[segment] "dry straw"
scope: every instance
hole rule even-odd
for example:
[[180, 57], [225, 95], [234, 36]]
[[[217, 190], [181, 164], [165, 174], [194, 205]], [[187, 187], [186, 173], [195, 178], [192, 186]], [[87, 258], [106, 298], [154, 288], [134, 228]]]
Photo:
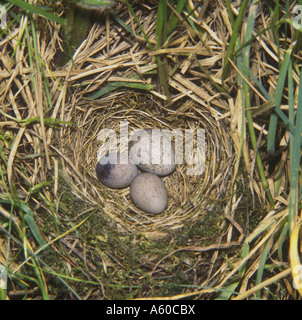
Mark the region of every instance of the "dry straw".
[[[128, 231], [142, 233], [155, 236], [171, 229], [179, 228], [187, 221], [192, 222], [205, 212], [213, 210], [214, 205], [210, 203], [215, 199], [222, 200], [229, 191], [226, 184], [233, 178], [234, 157], [230, 141], [224, 139], [226, 127], [223, 122], [216, 122], [208, 110], [201, 108], [189, 100], [176, 108], [165, 108], [153, 101], [151, 95], [143, 94], [136, 95], [126, 93], [117, 95], [113, 94], [99, 102], [78, 102], [76, 107], [71, 111], [67, 110], [72, 116], [69, 120], [77, 123], [77, 129], [72, 128], [65, 131], [62, 139], [66, 148], [65, 153], [70, 162], [74, 164], [73, 168], [65, 168], [76, 190], [85, 190], [85, 195], [81, 192], [86, 197], [93, 203], [101, 205], [102, 211], [118, 222], [120, 227]], [[129, 131], [140, 128], [177, 129], [204, 129], [206, 133], [206, 152], [205, 171], [202, 175], [190, 176], [186, 173], [189, 166], [186, 162], [179, 164], [173, 174], [163, 179], [168, 189], [169, 199], [168, 208], [159, 216], [149, 215], [135, 208], [129, 197], [129, 188], [121, 190], [111, 190], [105, 187], [96, 180], [95, 169], [97, 158], [97, 151], [102, 144], [98, 141], [97, 136], [101, 129], [114, 129], [118, 134], [120, 127], [120, 122], [126, 120], [129, 124]], [[74, 171], [82, 173], [83, 182]], [[198, 114], [203, 113], [203, 118]]]

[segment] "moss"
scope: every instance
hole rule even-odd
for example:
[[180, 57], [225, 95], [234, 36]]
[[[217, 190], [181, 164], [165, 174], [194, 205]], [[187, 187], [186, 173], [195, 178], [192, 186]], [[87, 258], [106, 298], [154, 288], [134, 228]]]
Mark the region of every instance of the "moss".
[[60, 213], [64, 214], [65, 218], [71, 218], [75, 217], [80, 213], [90, 208], [90, 205], [86, 202], [79, 198], [73, 193], [71, 188], [65, 180], [62, 175], [59, 175], [58, 187], [59, 203], [59, 209]]

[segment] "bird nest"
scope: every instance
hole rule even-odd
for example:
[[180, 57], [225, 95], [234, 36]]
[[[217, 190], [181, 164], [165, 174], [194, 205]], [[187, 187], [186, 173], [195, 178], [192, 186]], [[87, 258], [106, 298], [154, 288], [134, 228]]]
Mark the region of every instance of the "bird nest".
[[[145, 234], [156, 237], [163, 235], [169, 230], [182, 227], [187, 222], [191, 223], [205, 213], [215, 209], [215, 201], [221, 202], [228, 192], [228, 186], [233, 176], [234, 160], [234, 154], [231, 143], [227, 138], [225, 121], [216, 121], [211, 111], [199, 105], [190, 99], [184, 99], [168, 107], [164, 107], [156, 100], [152, 94], [125, 92], [121, 94], [112, 94], [99, 101], [88, 101], [81, 98], [77, 101], [72, 101], [65, 106], [65, 113], [72, 115], [68, 120], [76, 124], [76, 128], [71, 126], [65, 129], [61, 139], [68, 166], [64, 171], [78, 196], [94, 204], [99, 204], [101, 213], [107, 215], [116, 221], [121, 230]], [[169, 176], [162, 178], [167, 188], [169, 198], [167, 210], [158, 215], [147, 214], [136, 207], [131, 201], [128, 188], [114, 190], [102, 185], [97, 179], [95, 169], [97, 161], [98, 150], [105, 142], [98, 139], [100, 131], [104, 129], [110, 129], [116, 132], [118, 139], [122, 121], [127, 124], [129, 133], [134, 130], [147, 128], [166, 129], [171, 131], [177, 129], [183, 133], [183, 150], [185, 150], [185, 131], [193, 134], [193, 145], [197, 151], [197, 137], [202, 131], [204, 138], [205, 146], [203, 170], [199, 169], [194, 171], [195, 162], [187, 156], [183, 156], [183, 163], [178, 163], [174, 172]], [[187, 174], [191, 170], [194, 174]]]
[[[50, 117], [62, 120], [61, 129], [48, 128], [42, 138], [46, 152], [46, 163], [41, 163], [41, 168], [51, 168], [49, 153], [54, 152], [60, 156], [63, 170], [59, 173], [56, 165], [54, 193], [59, 198], [58, 176], [63, 175], [65, 180], [72, 186], [73, 193], [86, 202], [100, 207], [99, 213], [108, 216], [114, 220], [122, 231], [147, 234], [154, 237], [165, 236], [169, 230], [179, 228], [216, 209], [218, 202], [220, 208], [232, 191], [236, 156], [233, 147], [233, 141], [229, 137], [230, 120], [224, 117], [220, 111], [229, 107], [225, 96], [217, 92], [210, 82], [203, 78], [204, 84], [200, 85], [200, 73], [192, 79], [185, 76], [189, 69], [193, 75], [200, 68], [213, 67], [222, 58], [215, 41], [208, 41], [207, 46], [192, 42], [185, 29], [179, 31], [175, 40], [175, 51], [182, 68], [167, 79], [172, 100], [168, 105], [165, 97], [156, 86], [158, 78], [153, 76], [156, 69], [155, 59], [146, 42], [134, 36], [136, 29], [132, 36], [115, 21], [110, 19], [110, 35], [107, 29], [97, 23], [93, 25], [86, 39], [77, 49], [71, 61], [60, 70], [47, 71], [46, 75], [52, 84], [51, 96], [53, 107]], [[127, 121], [129, 130], [149, 128], [175, 130], [180, 130], [185, 138], [185, 131], [189, 129], [194, 135], [195, 150], [198, 130], [203, 130], [205, 138], [204, 171], [195, 175], [187, 175], [189, 165], [185, 156], [182, 164], [178, 164], [173, 174], [163, 178], [168, 191], [169, 199], [167, 208], [161, 215], [150, 215], [136, 208], [130, 199], [129, 188], [118, 190], [109, 189], [100, 183], [96, 177], [97, 152], [101, 143], [98, 139], [98, 133], [103, 129], [110, 129], [119, 132], [121, 121]], [[59, 30], [55, 29], [53, 40], [44, 53], [47, 65], [51, 66], [54, 57], [59, 56], [57, 44], [60, 44]], [[137, 15], [142, 25], [150, 34], [152, 40], [155, 25], [150, 26], [144, 16], [145, 12], [138, 11]], [[134, 28], [132, 19], [127, 20], [128, 11], [121, 5], [115, 9], [128, 25]], [[176, 57], [172, 51], [162, 53], [174, 63]], [[188, 46], [177, 48], [179, 36]], [[42, 182], [47, 173], [41, 175]], [[149, 17], [154, 11], [148, 11]]]

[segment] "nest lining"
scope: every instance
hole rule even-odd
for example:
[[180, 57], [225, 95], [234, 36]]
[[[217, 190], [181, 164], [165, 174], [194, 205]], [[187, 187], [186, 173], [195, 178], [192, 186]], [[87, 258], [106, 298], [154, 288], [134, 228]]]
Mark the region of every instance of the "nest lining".
[[[225, 137], [225, 126], [223, 122], [215, 122], [211, 113], [195, 103], [189, 100], [170, 108], [163, 108], [146, 94], [125, 93], [117, 97], [113, 94], [103, 101], [93, 102], [79, 101], [73, 111], [69, 113], [74, 115], [71, 120], [77, 124], [77, 129], [70, 128], [66, 130], [62, 141], [69, 158], [75, 169], [83, 175], [84, 181], [78, 180], [72, 170], [66, 170], [65, 172], [80, 196], [93, 203], [101, 205], [101, 213], [108, 215], [117, 222], [121, 229], [136, 233], [165, 232], [169, 230], [182, 227], [188, 221], [192, 221], [199, 218], [205, 211], [212, 209], [211, 203], [214, 199], [224, 198], [226, 191], [225, 185], [233, 175], [230, 167], [233, 163], [231, 145], [225, 142], [221, 137]], [[162, 214], [156, 215], [148, 214], [135, 207], [130, 198], [129, 188], [118, 190], [109, 189], [100, 183], [97, 179], [95, 171], [97, 160], [97, 151], [101, 145], [97, 138], [101, 129], [112, 129], [118, 134], [120, 127], [120, 121], [128, 121], [129, 134], [132, 130], [145, 128], [168, 129], [204, 129], [206, 142], [206, 157], [204, 174], [187, 176], [188, 165], [185, 160], [183, 164], [178, 164], [175, 171], [169, 176], [162, 178], [167, 188], [169, 199], [167, 208]], [[202, 113], [204, 117], [197, 117], [197, 113]], [[73, 108], [72, 103], [68, 107]]]

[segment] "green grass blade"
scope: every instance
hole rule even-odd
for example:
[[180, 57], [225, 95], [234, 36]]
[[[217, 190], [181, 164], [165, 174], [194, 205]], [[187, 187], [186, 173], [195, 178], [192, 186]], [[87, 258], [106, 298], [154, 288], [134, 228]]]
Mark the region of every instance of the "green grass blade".
[[231, 5], [231, 1], [229, 0], [226, 1], [228, 12], [228, 16], [229, 14], [230, 20], [232, 25], [235, 25], [234, 15], [232, 9]]
[[154, 51], [154, 48], [152, 44], [149, 39], [149, 38], [140, 22], [132, 7], [129, 2], [130, 1], [126, 1], [126, 4], [131, 14], [135, 20], [139, 27], [143, 35], [143, 36], [148, 44], [151, 50]]
[[39, 266], [35, 259], [32, 259], [32, 261], [33, 269], [36, 275], [37, 279], [37, 284], [39, 287], [40, 288], [43, 299], [44, 300], [50, 300], [49, 295], [48, 297], [48, 292], [42, 271]]
[[[158, 68], [159, 80], [161, 86], [162, 86], [167, 102], [171, 100], [168, 83], [168, 76], [167, 63], [164, 61], [162, 61], [160, 56], [156, 55], [155, 57]], [[129, 2], [130, 1], [126, 1], [126, 4], [131, 14], [135, 20], [139, 27], [143, 35], [151, 50], [154, 51], [155, 49], [150, 40], [139, 20], [136, 15], [132, 7]], [[160, 26], [161, 26], [164, 19], [163, 15], [164, 13], [163, 9], [165, 8], [161, 9], [163, 11], [159, 17], [157, 18], [161, 20], [162, 21], [157, 22], [157, 29], [159, 30]], [[161, 44], [158, 40], [157, 43], [156, 47], [159, 48]], [[165, 40], [163, 37], [163, 41]], [[166, 59], [164, 56], [164, 60]]]
[[[268, 240], [264, 245], [261, 252], [261, 256], [259, 261], [259, 265], [257, 271], [256, 281], [256, 285], [260, 284], [262, 282], [263, 274], [269, 251], [269, 250], [271, 246], [270, 244], [271, 242], [269, 238]], [[257, 298], [261, 298], [261, 292], [260, 290], [256, 292], [256, 296]]]
[[289, 220], [290, 226], [290, 230], [292, 230], [295, 224], [296, 217], [296, 213], [298, 209], [297, 193], [298, 189], [299, 176], [300, 164], [301, 144], [302, 122], [302, 73], [300, 70], [299, 90], [298, 95], [296, 116], [295, 127], [295, 132], [293, 140], [290, 151], [291, 156], [290, 167], [290, 192], [288, 210]]
[[[171, 20], [169, 24], [168, 30], [167, 32], [168, 36], [174, 31], [177, 26], [178, 21], [179, 23], [179, 19], [174, 13], [171, 18]], [[177, 1], [176, 7], [175, 9], [178, 14], [181, 15], [182, 12], [185, 5], [187, 1], [188, 0], [181, 0]]]
[[272, 99], [268, 92], [265, 88], [260, 82], [257, 78], [250, 69], [249, 71], [249, 75], [253, 78], [253, 80], [256, 84], [257, 86], [260, 90], [263, 95], [268, 101]]
[[230, 65], [229, 59], [232, 59], [234, 50], [238, 37], [246, 9], [249, 3], [249, 0], [243, 0], [241, 5], [240, 8], [238, 16], [234, 25], [232, 36], [229, 45], [225, 59], [224, 64], [222, 75], [222, 81], [223, 83], [228, 74]]
[[157, 49], [161, 49], [160, 48], [163, 43], [167, 38], [167, 14], [168, 16], [167, 9], [167, 4], [165, 0], [160, 0], [159, 2], [157, 14], [156, 28], [155, 32], [157, 40]]
[[34, 14], [35, 14], [39, 15], [49, 20], [51, 20], [59, 24], [64, 25], [66, 24], [66, 20], [63, 18], [61, 18], [47, 11], [46, 10], [31, 4], [22, 0], [7, 0], [11, 3], [17, 6]]
[[[288, 95], [289, 115], [289, 123], [290, 123], [293, 128], [294, 126], [294, 88], [293, 73], [293, 69], [292, 62], [290, 61], [288, 69]], [[293, 147], [293, 142], [294, 134], [293, 130], [290, 130], [290, 145], [292, 149]]]
[[[276, 134], [278, 123], [278, 115], [286, 125], [290, 124], [289, 120], [280, 108], [281, 104], [282, 97], [284, 90], [285, 81], [288, 75], [291, 54], [292, 52], [293, 46], [290, 46], [286, 52], [279, 74], [275, 94], [274, 99], [275, 109], [276, 113], [272, 113], [270, 119], [268, 135], [267, 148], [267, 152], [272, 155], [275, 155], [275, 146]], [[293, 131], [293, 127], [291, 124], [291, 128]]]
[[137, 33], [135, 33], [133, 29], [132, 29], [117, 15], [113, 9], [110, 10], [110, 14], [114, 19], [115, 21], [119, 23], [122, 27], [130, 33], [134, 35], [134, 36], [138, 36], [140, 37], [141, 35]]
[[108, 85], [104, 87], [103, 87], [98, 91], [92, 95], [87, 98], [93, 100], [94, 100], [99, 98], [119, 88], [128, 88], [138, 90], [144, 90], [149, 91], [153, 89], [154, 87], [153, 85], [140, 83], [132, 82], [134, 83], [128, 82], [113, 82]]
[[[248, 84], [245, 81], [243, 85], [244, 95], [244, 101], [246, 112], [246, 116], [251, 140], [254, 151], [257, 151], [257, 144], [257, 140], [254, 128], [252, 112], [251, 111], [250, 93], [249, 91], [250, 89]], [[263, 187], [266, 193], [267, 198], [269, 202], [272, 207], [274, 206], [274, 201], [269, 188], [261, 158], [258, 152], [257, 152], [256, 157], [256, 161], [260, 176]], [[258, 8], [258, 1], [254, 1], [252, 5], [250, 6], [249, 13], [246, 30], [245, 41], [248, 42], [252, 37], [252, 33], [256, 15]], [[249, 76], [250, 52], [250, 45], [243, 48], [243, 61], [244, 75], [247, 80]]]
[[229, 300], [230, 297], [234, 294], [236, 294], [235, 290], [238, 285], [240, 281], [238, 280], [239, 281], [235, 281], [223, 287], [223, 289], [215, 299], [216, 300]]
[[107, 8], [115, 4], [115, 1], [105, 0], [72, 0], [72, 2], [76, 4], [78, 6], [85, 9], [93, 9], [98, 10], [102, 8]]
[[283, 245], [288, 236], [289, 226], [288, 222], [286, 221], [284, 224], [284, 226], [281, 231], [278, 243], [278, 249], [277, 249], [279, 261], [283, 261], [284, 257], [283, 258], [284, 249]]
[[35, 239], [38, 243], [40, 247], [46, 244], [46, 242], [42, 235], [41, 234], [40, 230], [34, 219], [31, 215], [27, 214], [24, 215], [24, 220], [29, 227]]

